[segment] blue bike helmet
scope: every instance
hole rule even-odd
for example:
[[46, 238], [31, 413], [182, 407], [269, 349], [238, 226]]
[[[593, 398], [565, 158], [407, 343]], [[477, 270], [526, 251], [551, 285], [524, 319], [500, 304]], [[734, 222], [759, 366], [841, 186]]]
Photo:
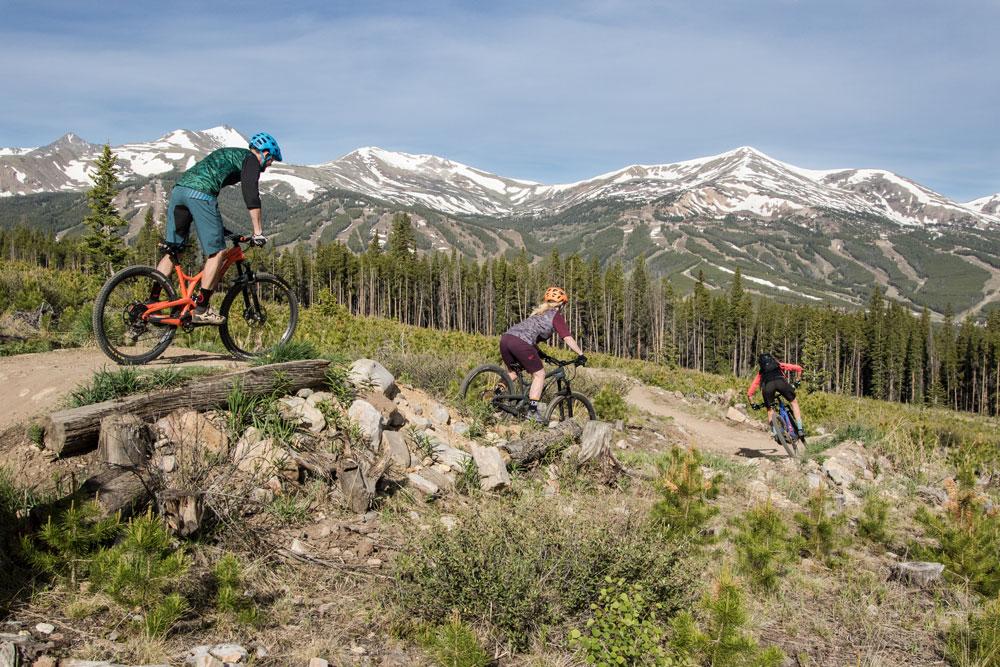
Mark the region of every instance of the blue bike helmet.
[[265, 132], [259, 132], [251, 137], [249, 141], [249, 147], [256, 149], [261, 153], [265, 150], [268, 150], [274, 161], [282, 161], [282, 156], [280, 148], [273, 136]]

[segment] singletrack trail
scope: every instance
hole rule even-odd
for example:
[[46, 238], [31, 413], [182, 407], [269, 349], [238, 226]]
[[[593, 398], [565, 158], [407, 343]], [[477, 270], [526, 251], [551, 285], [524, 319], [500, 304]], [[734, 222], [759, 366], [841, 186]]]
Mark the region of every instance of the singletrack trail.
[[[96, 371], [103, 369], [113, 370], [119, 368], [96, 347], [85, 347], [58, 350], [0, 358], [0, 426], [0, 430], [56, 409], [64, 397], [79, 385], [88, 381]], [[236, 369], [247, 366], [225, 354], [207, 352], [170, 346], [160, 358], [149, 364], [135, 368], [154, 369], [175, 366], [206, 366]]]
[[786, 453], [773, 439], [770, 434], [754, 425], [739, 424], [728, 420], [721, 414], [714, 414], [716, 408], [707, 404], [690, 405], [670, 392], [642, 384], [631, 386], [625, 400], [631, 405], [654, 416], [671, 419], [675, 427], [686, 439], [688, 444], [702, 450], [741, 458], [786, 457]]

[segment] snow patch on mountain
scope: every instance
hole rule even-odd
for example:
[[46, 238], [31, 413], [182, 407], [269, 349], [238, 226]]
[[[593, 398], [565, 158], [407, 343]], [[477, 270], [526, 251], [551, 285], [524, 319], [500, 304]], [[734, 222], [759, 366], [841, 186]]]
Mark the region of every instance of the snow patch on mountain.
[[291, 186], [297, 196], [307, 201], [311, 200], [320, 186], [316, 183], [307, 179], [287, 173], [276, 172], [273, 167], [261, 175], [260, 180], [263, 183], [271, 183], [278, 182], [285, 183]]

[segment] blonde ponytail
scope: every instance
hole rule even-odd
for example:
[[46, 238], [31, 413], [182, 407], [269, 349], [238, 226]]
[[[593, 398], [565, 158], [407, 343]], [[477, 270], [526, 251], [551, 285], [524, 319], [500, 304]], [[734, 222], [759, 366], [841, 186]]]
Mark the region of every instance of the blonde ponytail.
[[542, 301], [530, 314], [530, 316], [534, 316], [542, 314], [550, 310], [559, 308], [562, 304], [556, 301]]

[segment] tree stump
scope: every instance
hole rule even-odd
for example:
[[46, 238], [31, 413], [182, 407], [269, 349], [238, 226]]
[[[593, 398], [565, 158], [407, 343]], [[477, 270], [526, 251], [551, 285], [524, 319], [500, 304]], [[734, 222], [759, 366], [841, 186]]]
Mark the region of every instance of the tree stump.
[[612, 427], [610, 423], [595, 420], [587, 422], [584, 426], [580, 438], [580, 452], [577, 460], [582, 464], [592, 460], [600, 459], [610, 454], [610, 450], [612, 435]]
[[114, 414], [102, 418], [100, 422], [100, 434], [98, 444], [98, 457], [100, 461], [110, 465], [136, 468], [147, 462], [152, 451], [153, 439], [149, 428], [140, 418], [132, 414]]
[[195, 534], [205, 525], [207, 514], [203, 493], [197, 492], [187, 492], [175, 490], [168, 490], [159, 494], [158, 501], [158, 510], [170, 532], [177, 537], [188, 537]]

